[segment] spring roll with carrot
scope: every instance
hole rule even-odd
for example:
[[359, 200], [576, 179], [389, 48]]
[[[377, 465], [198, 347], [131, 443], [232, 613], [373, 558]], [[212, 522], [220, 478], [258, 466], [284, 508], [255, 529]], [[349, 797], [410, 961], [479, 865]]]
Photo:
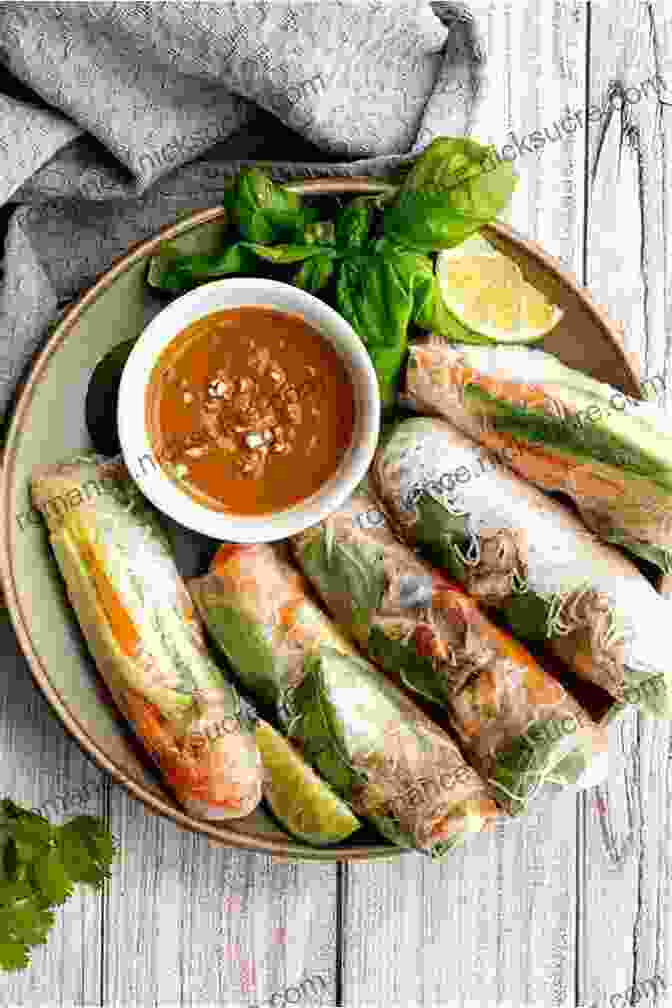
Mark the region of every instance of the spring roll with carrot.
[[99, 671], [120, 711], [124, 714], [179, 801], [191, 815], [212, 820], [238, 819], [252, 812], [262, 797], [262, 769], [251, 722], [235, 689], [208, 655], [200, 622], [171, 555], [169, 544], [151, 507], [139, 493], [122, 462], [93, 456], [39, 468], [32, 475], [32, 498], [48, 524], [51, 546], [66, 586], [68, 597]]
[[324, 777], [357, 814], [368, 818], [388, 840], [402, 847], [414, 847], [438, 857], [472, 832], [482, 829], [497, 813], [496, 803], [475, 771], [467, 765], [454, 742], [379, 670], [364, 660], [309, 596], [307, 582], [288, 561], [286, 547], [266, 545], [223, 545], [217, 553], [208, 576], [188, 582], [188, 587], [213, 637], [236, 670], [244, 686], [274, 710], [280, 726], [312, 766]]
[[425, 549], [436, 564], [451, 574], [475, 599], [498, 610], [519, 639], [546, 643], [579, 676], [596, 684], [621, 703], [634, 703], [655, 716], [672, 717], [672, 685], [667, 628], [672, 612], [670, 605], [619, 550], [601, 543], [569, 509], [521, 479], [468, 438], [440, 419], [422, 418], [399, 423], [378, 453], [373, 468], [376, 490], [402, 536]]
[[607, 754], [607, 736], [554, 677], [545, 671], [524, 647], [493, 625], [462, 588], [428, 565], [394, 535], [384, 515], [370, 495], [357, 492], [340, 510], [292, 539], [293, 554], [339, 625], [348, 632], [368, 655], [392, 675], [399, 675], [405, 686], [444, 708], [472, 764], [494, 789], [499, 801], [512, 813], [522, 811], [548, 780], [563, 786], [578, 783], [596, 753]]
[[665, 573], [672, 573], [672, 424], [658, 404], [628, 398], [612, 387], [572, 370], [548, 353], [530, 347], [445, 345], [437, 344], [411, 346], [403, 402], [423, 414], [431, 413], [447, 420], [497, 454], [518, 473], [545, 490], [563, 492], [573, 499], [585, 523], [606, 543], [617, 545], [659, 567]]

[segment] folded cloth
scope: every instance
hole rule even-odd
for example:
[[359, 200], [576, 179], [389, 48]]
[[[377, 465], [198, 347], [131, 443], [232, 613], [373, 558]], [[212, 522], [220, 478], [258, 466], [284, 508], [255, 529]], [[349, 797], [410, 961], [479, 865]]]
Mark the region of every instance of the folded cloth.
[[[245, 164], [264, 156], [275, 177], [351, 174], [387, 175], [438, 135], [467, 133], [480, 86], [482, 58], [471, 15], [461, 3], [382, 0], [343, 0], [315, 3], [287, 0], [243, 0], [220, 3], [0, 3], [0, 61], [12, 75], [0, 91], [0, 205], [10, 200], [19, 205], [9, 223], [0, 293], [0, 410], [6, 410], [20, 375], [61, 307], [132, 244], [173, 221], [179, 212], [220, 204], [223, 181]], [[277, 151], [296, 155], [297, 161], [271, 161]]]

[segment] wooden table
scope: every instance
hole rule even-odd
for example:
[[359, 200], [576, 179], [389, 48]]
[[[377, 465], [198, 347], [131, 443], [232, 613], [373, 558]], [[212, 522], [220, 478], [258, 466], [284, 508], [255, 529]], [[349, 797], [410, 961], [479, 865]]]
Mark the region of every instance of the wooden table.
[[[330, 866], [274, 863], [269, 857], [219, 848], [147, 812], [85, 758], [52, 715], [23, 666], [9, 665], [0, 701], [1, 790], [34, 807], [60, 795], [63, 816], [83, 810], [107, 817], [124, 853], [102, 894], [81, 893], [61, 912], [48, 945], [37, 951], [29, 971], [0, 978], [2, 1005], [173, 1005], [332, 1004], [352, 1006], [460, 1006], [464, 1008], [625, 1004], [634, 987], [633, 1004], [668, 1004], [661, 983], [670, 987], [670, 728], [632, 714], [613, 731], [609, 784], [581, 795], [541, 802], [528, 817], [480, 837], [439, 867], [413, 854], [370, 865]], [[489, 84], [472, 129], [475, 136], [509, 148], [522, 177], [510, 221], [560, 259], [623, 326], [627, 348], [639, 356], [645, 374], [667, 376], [672, 324], [672, 12], [665, 19], [666, 0], [611, 0], [589, 6], [570, 0], [473, 0], [489, 59]]]

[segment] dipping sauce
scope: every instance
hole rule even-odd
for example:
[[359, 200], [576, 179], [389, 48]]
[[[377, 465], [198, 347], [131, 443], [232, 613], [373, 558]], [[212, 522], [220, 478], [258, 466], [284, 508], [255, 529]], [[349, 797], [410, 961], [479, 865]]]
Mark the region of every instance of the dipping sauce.
[[244, 515], [257, 515], [283, 510], [311, 496], [335, 473], [350, 444], [354, 426], [354, 397], [351, 381], [337, 352], [302, 316], [263, 306], [245, 306], [213, 313], [188, 326], [165, 349], [151, 372], [146, 398], [146, 421], [153, 453], [164, 472], [197, 501], [210, 509]]

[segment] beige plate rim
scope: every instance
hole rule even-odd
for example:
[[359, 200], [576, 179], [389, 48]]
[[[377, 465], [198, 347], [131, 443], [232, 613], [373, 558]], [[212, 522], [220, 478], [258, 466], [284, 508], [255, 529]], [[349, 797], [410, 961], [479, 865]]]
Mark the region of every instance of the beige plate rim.
[[[29, 627], [22, 609], [12, 563], [15, 531], [9, 516], [13, 489], [13, 462], [35, 390], [50, 361], [89, 306], [123, 273], [141, 259], [155, 252], [160, 242], [172, 239], [197, 226], [220, 218], [226, 211], [221, 205], [196, 213], [163, 229], [155, 236], [132, 245], [68, 310], [32, 365], [16, 402], [5, 442], [0, 477], [0, 524], [2, 531], [0, 550], [0, 579], [11, 621], [35, 682], [66, 728], [87, 755], [150, 809], [191, 831], [203, 833], [212, 841], [229, 846], [271, 854], [280, 860], [303, 860], [289, 851], [286, 842], [251, 833], [238, 833], [224, 825], [215, 825], [191, 817], [133, 780], [99, 748], [67, 706], [49, 679], [48, 673], [33, 645]], [[557, 261], [537, 245], [501, 223], [494, 223], [488, 230], [524, 248], [544, 269], [555, 273], [576, 296], [616, 351], [632, 381], [634, 394], [639, 388], [638, 375], [622, 346], [617, 327]], [[319, 178], [287, 184], [294, 192], [307, 195], [373, 193], [390, 188], [388, 182], [355, 176], [339, 178]], [[397, 857], [405, 851], [380, 844], [338, 849], [317, 849], [306, 856], [305, 860], [354, 861]]]

